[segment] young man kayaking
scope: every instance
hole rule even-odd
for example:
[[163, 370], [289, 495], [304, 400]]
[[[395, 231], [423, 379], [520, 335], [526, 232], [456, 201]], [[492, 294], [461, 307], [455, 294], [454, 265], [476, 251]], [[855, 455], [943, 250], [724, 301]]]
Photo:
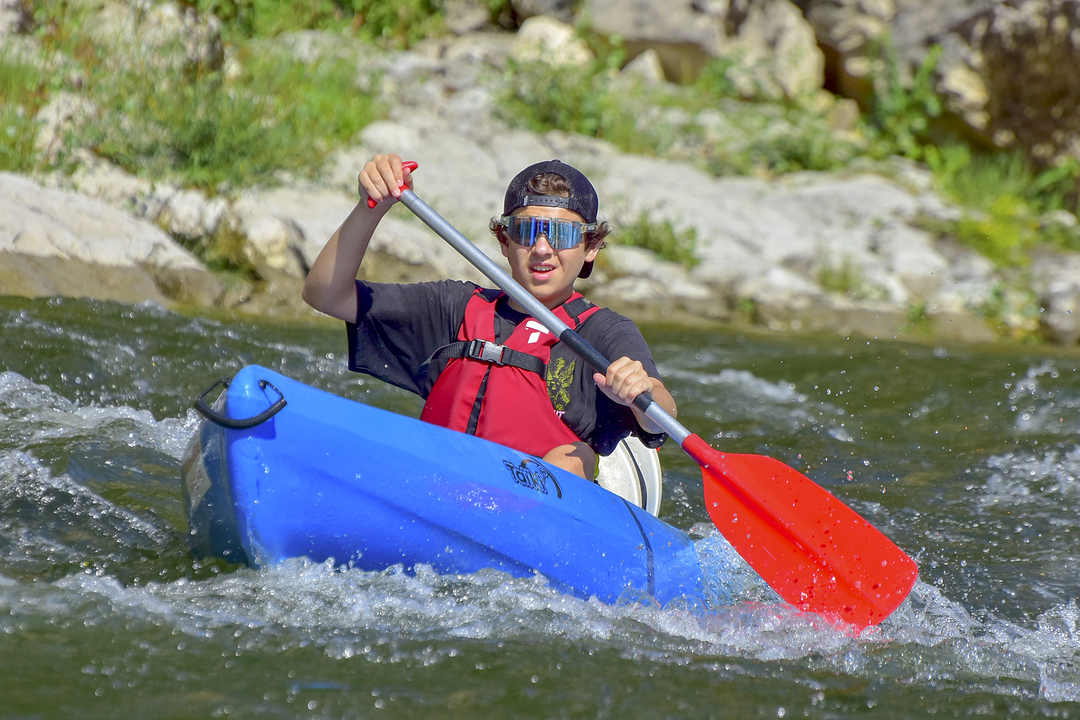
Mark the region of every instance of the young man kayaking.
[[635, 432], [647, 446], [656, 447], [664, 440], [663, 429], [631, 404], [636, 396], [648, 390], [660, 406], [675, 416], [676, 405], [661, 380], [645, 341], [632, 321], [608, 309], [595, 306], [574, 290], [575, 279], [587, 276], [609, 230], [606, 222], [597, 222], [598, 199], [589, 179], [572, 167], [556, 160], [531, 165], [512, 179], [504, 197], [504, 215], [491, 221], [490, 227], [508, 261], [513, 279], [606, 357], [617, 357], [604, 374], [596, 373], [505, 293], [458, 281], [405, 284], [371, 283], [355, 280], [364, 255], [379, 222], [399, 196], [401, 186], [412, 187], [411, 174], [398, 155], [376, 155], [359, 174], [360, 201], [320, 252], [306, 279], [302, 297], [313, 308], [347, 322], [351, 368], [417, 393], [426, 400], [421, 419], [510, 446], [587, 478], [593, 478], [597, 453], [609, 454], [622, 437]]

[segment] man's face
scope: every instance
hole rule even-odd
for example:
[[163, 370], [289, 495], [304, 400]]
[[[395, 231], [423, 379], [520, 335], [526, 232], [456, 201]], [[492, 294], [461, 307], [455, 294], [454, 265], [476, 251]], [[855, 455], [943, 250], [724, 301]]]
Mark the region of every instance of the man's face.
[[[573, 285], [584, 263], [595, 259], [598, 248], [588, 249], [585, 240], [575, 247], [558, 250], [553, 249], [547, 237], [541, 234], [530, 248], [511, 240], [502, 244], [502, 252], [509, 262], [512, 277], [529, 292], [549, 308], [554, 308], [567, 300], [573, 292]], [[583, 223], [583, 218], [574, 212], [561, 208], [530, 206], [514, 212], [515, 217], [546, 217]]]

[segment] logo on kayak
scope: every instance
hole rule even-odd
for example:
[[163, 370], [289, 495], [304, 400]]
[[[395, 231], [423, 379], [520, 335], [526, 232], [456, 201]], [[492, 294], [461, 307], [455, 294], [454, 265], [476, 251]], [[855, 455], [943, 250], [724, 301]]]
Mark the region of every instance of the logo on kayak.
[[558, 498], [562, 498], [561, 486], [549, 470], [536, 460], [525, 458], [518, 466], [505, 459], [503, 463], [510, 473], [516, 484], [524, 486], [545, 494], [549, 494], [548, 485], [549, 481], [554, 487]]

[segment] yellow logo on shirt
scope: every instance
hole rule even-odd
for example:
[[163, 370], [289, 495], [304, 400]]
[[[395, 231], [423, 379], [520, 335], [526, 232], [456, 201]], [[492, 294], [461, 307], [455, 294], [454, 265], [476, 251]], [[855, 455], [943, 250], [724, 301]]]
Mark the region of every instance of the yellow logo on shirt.
[[576, 359], [567, 363], [565, 359], [560, 357], [553, 363], [548, 364], [546, 374], [546, 382], [549, 398], [556, 413], [560, 415], [565, 412], [566, 408], [570, 401], [569, 389], [573, 380], [576, 363]]

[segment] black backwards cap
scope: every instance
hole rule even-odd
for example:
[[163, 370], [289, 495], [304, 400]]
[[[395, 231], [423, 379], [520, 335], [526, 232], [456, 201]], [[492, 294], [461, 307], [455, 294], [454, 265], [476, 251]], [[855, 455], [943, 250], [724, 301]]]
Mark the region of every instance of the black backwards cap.
[[[504, 216], [508, 216], [520, 208], [531, 206], [558, 207], [577, 213], [589, 224], [597, 223], [598, 198], [594, 188], [586, 176], [575, 168], [556, 159], [533, 164], [518, 173], [508, 185], [504, 198]], [[546, 173], [552, 173], [564, 178], [569, 186], [569, 197], [530, 194], [527, 186], [532, 177]], [[578, 276], [586, 279], [591, 274], [593, 262], [586, 262]]]
[[[528, 206], [560, 207], [577, 213], [588, 223], [595, 223], [598, 209], [598, 199], [592, 184], [579, 170], [556, 159], [533, 164], [521, 171], [509, 184], [504, 199], [504, 215], [509, 215], [515, 210]], [[535, 195], [530, 195], [526, 185], [534, 176], [551, 173], [564, 177], [570, 187], [570, 197]]]

